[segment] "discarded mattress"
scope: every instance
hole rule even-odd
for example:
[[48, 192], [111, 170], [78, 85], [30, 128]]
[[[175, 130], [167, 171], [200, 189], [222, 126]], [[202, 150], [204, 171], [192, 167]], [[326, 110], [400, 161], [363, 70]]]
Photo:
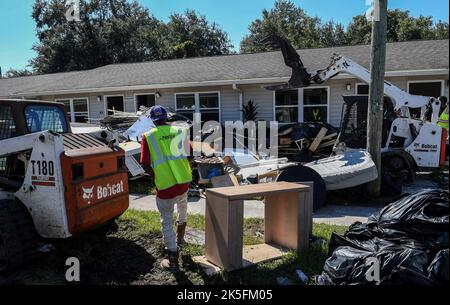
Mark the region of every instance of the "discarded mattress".
[[329, 257], [325, 263], [322, 274], [316, 277], [316, 283], [324, 285], [371, 284], [443, 284], [449, 282], [449, 192], [442, 190], [425, 190], [415, 194], [406, 196], [388, 205], [378, 213], [369, 217], [368, 222], [364, 224], [359, 222], [354, 223], [343, 236], [333, 233], [329, 246]]
[[336, 190], [348, 188], [360, 185], [371, 181], [377, 178], [378, 173], [375, 165], [371, 158], [370, 154], [364, 150], [350, 149], [341, 154], [325, 158], [305, 164], [303, 165], [315, 170], [322, 178], [325, 182], [327, 190]]

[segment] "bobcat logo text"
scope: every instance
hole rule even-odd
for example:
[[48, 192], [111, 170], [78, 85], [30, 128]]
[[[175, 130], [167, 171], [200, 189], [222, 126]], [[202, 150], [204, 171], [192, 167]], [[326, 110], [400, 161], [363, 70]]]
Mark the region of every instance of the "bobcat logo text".
[[82, 186], [83, 195], [82, 198], [89, 204], [91, 204], [91, 202], [95, 195], [96, 200], [104, 199], [124, 192], [124, 187], [122, 179], [120, 182], [114, 184], [110, 184], [97, 186], [93, 185], [92, 187], [86, 187]]

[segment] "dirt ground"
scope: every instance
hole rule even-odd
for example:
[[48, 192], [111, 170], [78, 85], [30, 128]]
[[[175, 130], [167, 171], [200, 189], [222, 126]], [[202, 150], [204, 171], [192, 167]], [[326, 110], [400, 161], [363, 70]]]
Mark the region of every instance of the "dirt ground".
[[[289, 253], [280, 259], [238, 271], [227, 273], [220, 273], [209, 278], [199, 266], [192, 261], [193, 256], [202, 255], [204, 250], [203, 246], [190, 244], [184, 247], [180, 256], [181, 272], [175, 275], [162, 269], [160, 263], [164, 253], [158, 218], [156, 212], [128, 211], [112, 225], [66, 240], [45, 241], [52, 245], [50, 252], [40, 252], [36, 260], [13, 274], [0, 276], [0, 285], [45, 284], [59, 284], [64, 285], [73, 284], [66, 282], [65, 275], [67, 268], [64, 263], [68, 257], [77, 257], [80, 262], [80, 285], [166, 285], [183, 284], [187, 285], [220, 284], [277, 284], [277, 277], [282, 276], [289, 278], [293, 283], [297, 280], [295, 270], [299, 268], [311, 277], [316, 274], [320, 273], [327, 255], [327, 245], [311, 246], [308, 250], [301, 253]], [[244, 244], [255, 244], [263, 242], [263, 221], [259, 219], [250, 219], [244, 226]], [[313, 229], [314, 238], [329, 240], [332, 232], [344, 232], [346, 227], [317, 224]], [[203, 225], [200, 216], [190, 216], [198, 218], [197, 223], [190, 221], [199, 229]]]
[[[205, 284], [277, 284], [277, 277], [285, 276], [295, 283], [295, 269], [301, 269], [310, 277], [321, 272], [325, 260], [328, 256], [327, 252], [328, 248], [326, 243], [318, 247], [312, 246], [306, 252], [298, 254], [289, 254], [277, 261], [266, 263], [240, 271], [220, 274], [212, 277], [207, 277], [200, 268], [192, 261], [191, 257], [203, 254], [203, 246], [197, 245], [187, 245], [182, 251], [180, 257], [182, 268], [179, 274], [175, 275], [160, 268], [160, 262], [164, 255], [160, 226], [157, 212], [129, 211], [112, 224], [88, 233], [66, 240], [46, 240], [45, 245], [51, 245], [48, 252], [39, 252], [37, 258], [31, 263], [20, 270], [9, 275], [0, 275], [0, 285], [43, 284], [68, 284], [65, 278], [66, 269], [65, 262], [68, 257], [77, 257], [80, 261], [81, 285], [92, 284], [144, 285]], [[254, 244], [262, 242], [263, 231], [263, 221], [259, 219], [249, 219], [244, 226], [244, 244]], [[313, 228], [313, 238], [328, 241], [332, 232], [343, 233], [347, 227], [315, 224]], [[193, 228], [200, 230], [204, 229], [204, 217], [190, 215], [189, 223], [194, 224]], [[445, 181], [448, 187], [448, 177]]]
[[120, 228], [110, 228], [110, 230], [103, 228], [68, 240], [58, 241], [52, 241], [54, 249], [47, 253], [39, 253], [37, 259], [20, 271], [8, 276], [0, 277], [0, 284], [66, 284], [65, 275], [66, 270], [65, 261], [67, 257], [76, 257], [80, 259], [81, 271], [81, 283], [86, 284], [173, 284], [177, 283], [171, 275], [160, 269], [157, 259], [163, 256], [163, 247], [160, 242], [161, 236], [155, 233], [135, 238], [129, 238], [126, 231], [130, 229], [126, 225]]

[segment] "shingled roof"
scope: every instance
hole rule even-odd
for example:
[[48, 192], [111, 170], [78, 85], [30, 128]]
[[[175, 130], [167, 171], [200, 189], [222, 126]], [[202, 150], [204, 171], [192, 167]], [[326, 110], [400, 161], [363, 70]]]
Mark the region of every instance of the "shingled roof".
[[[244, 54], [155, 61], [138, 63], [118, 64], [109, 65], [90, 70], [32, 76], [9, 79], [0, 79], [0, 96], [35, 96], [53, 93], [75, 92], [79, 90], [85, 92], [90, 90], [95, 91], [126, 87], [133, 88], [151, 85], [155, 87], [160, 86], [168, 87], [183, 84], [188, 85], [206, 82], [218, 84], [222, 81], [230, 81], [238, 83], [247, 80], [270, 79], [290, 76], [290, 69], [284, 65], [281, 52], [266, 52], [264, 53]], [[445, 40], [433, 40], [387, 43], [386, 71], [403, 71], [445, 69], [449, 69], [449, 39]], [[327, 66], [333, 53], [345, 55], [368, 68], [370, 60], [370, 45], [357, 45], [344, 47], [309, 49], [303, 49], [298, 51], [306, 67], [311, 71], [323, 68]]]

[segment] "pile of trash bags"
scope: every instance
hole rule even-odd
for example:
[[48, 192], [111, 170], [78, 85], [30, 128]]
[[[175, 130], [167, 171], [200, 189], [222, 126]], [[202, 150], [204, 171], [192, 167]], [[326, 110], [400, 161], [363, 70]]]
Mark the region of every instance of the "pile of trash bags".
[[449, 282], [449, 192], [442, 190], [422, 190], [414, 195], [407, 195], [383, 208], [379, 213], [370, 216], [367, 223], [357, 222], [350, 226], [349, 231], [342, 236], [333, 233], [329, 246], [329, 257], [326, 261], [321, 275], [316, 276], [316, 283], [320, 285], [375, 284], [389, 285], [394, 284], [417, 284], [421, 285], [444, 284]]

